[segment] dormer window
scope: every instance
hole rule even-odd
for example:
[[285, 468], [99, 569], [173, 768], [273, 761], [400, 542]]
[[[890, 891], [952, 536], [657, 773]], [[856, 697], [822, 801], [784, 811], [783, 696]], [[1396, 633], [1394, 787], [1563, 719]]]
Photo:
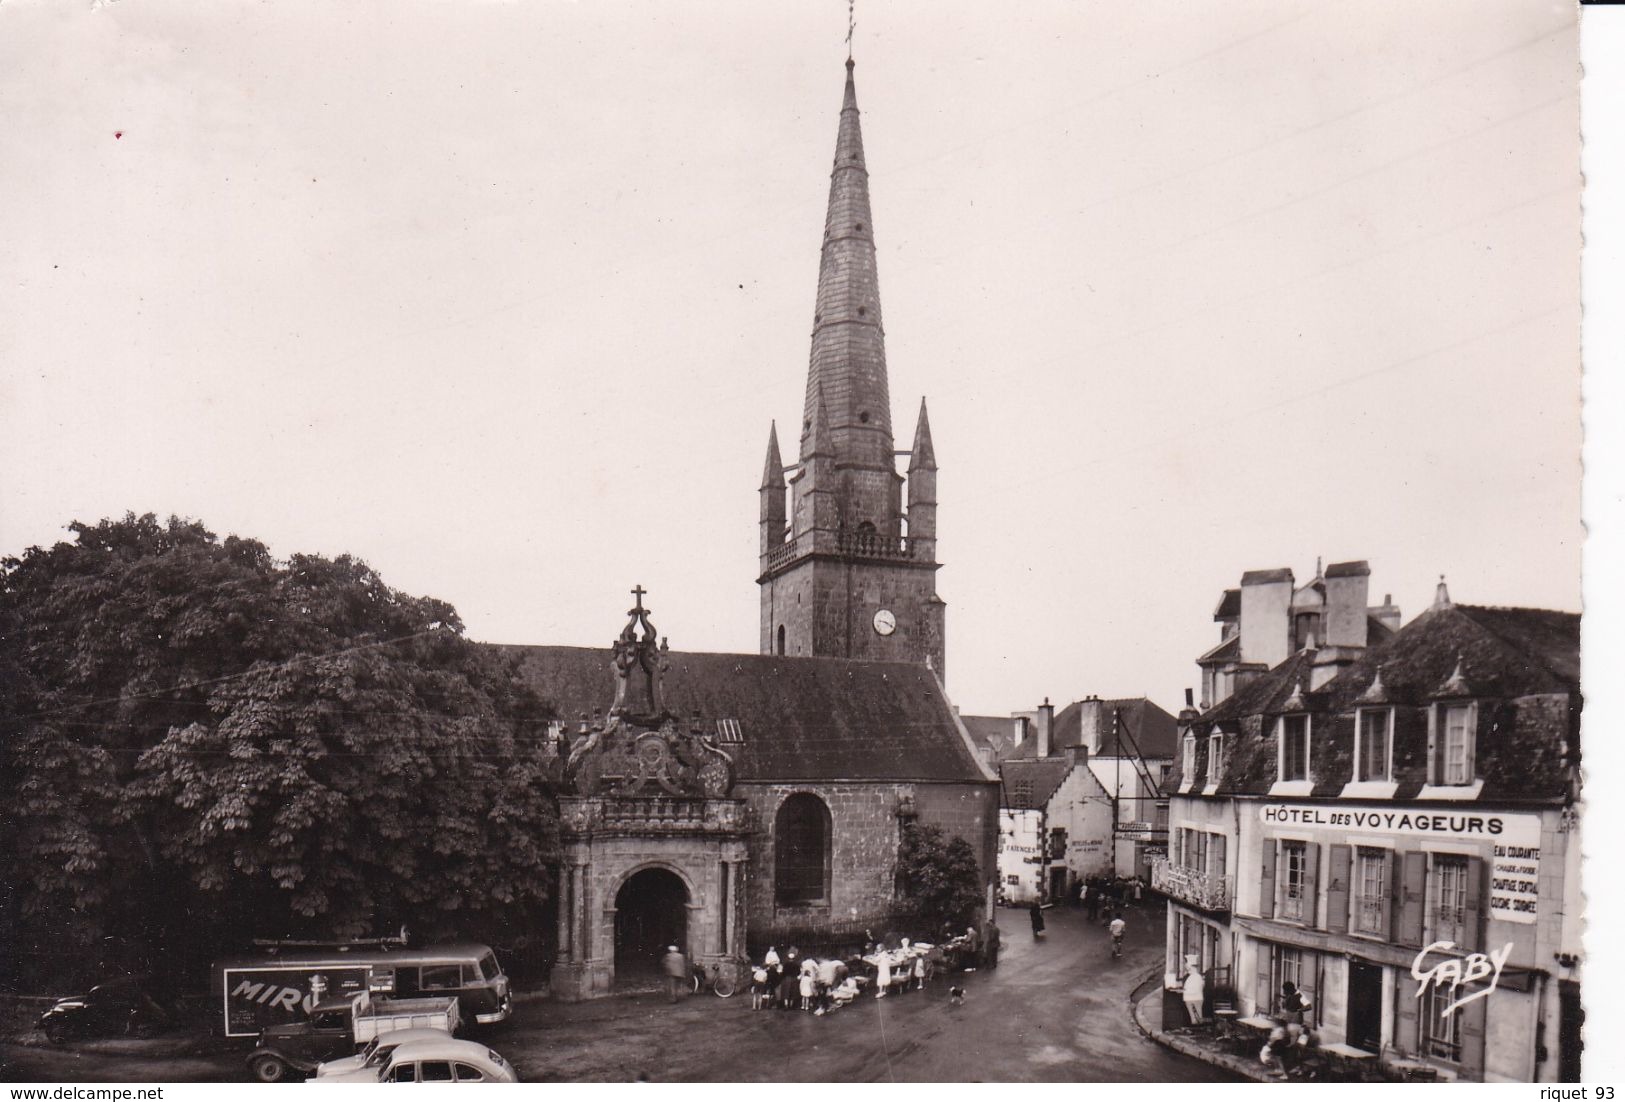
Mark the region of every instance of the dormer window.
[[1475, 719], [1476, 707], [1471, 703], [1452, 703], [1438, 705], [1435, 770], [1439, 785], [1448, 786], [1465, 786], [1473, 783], [1475, 770]]
[[1280, 716], [1277, 721], [1277, 732], [1279, 748], [1279, 763], [1278, 780], [1283, 781], [1307, 781], [1309, 776], [1310, 738], [1310, 718], [1307, 714]]
[[1387, 781], [1391, 779], [1391, 759], [1393, 712], [1392, 708], [1363, 708], [1358, 711], [1356, 730], [1355, 765], [1355, 780], [1360, 782]]

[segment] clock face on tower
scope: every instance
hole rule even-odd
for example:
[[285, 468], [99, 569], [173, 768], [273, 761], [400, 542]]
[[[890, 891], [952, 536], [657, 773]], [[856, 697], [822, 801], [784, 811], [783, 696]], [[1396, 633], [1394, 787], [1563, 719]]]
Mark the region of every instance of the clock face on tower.
[[896, 630], [896, 617], [892, 612], [886, 609], [880, 609], [873, 616], [873, 626], [876, 633], [882, 636], [889, 636]]

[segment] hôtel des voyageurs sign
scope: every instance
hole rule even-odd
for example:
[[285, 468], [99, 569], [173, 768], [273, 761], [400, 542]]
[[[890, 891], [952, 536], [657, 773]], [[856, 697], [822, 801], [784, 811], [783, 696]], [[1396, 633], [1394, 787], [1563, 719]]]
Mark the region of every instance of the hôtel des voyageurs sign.
[[1490, 813], [1473, 810], [1453, 811], [1412, 807], [1342, 809], [1318, 805], [1265, 804], [1259, 810], [1260, 820], [1267, 827], [1302, 827], [1331, 829], [1347, 835], [1474, 845], [1480, 849], [1489, 846], [1490, 880], [1489, 917], [1524, 924], [1536, 922], [1541, 835], [1541, 824], [1538, 815]]

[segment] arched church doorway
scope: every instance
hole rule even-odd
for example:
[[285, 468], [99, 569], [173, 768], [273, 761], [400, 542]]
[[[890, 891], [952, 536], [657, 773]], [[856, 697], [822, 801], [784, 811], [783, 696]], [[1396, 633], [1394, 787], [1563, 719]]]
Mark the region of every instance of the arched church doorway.
[[627, 878], [615, 898], [615, 981], [617, 985], [659, 982], [662, 975], [661, 962], [668, 946], [676, 945], [687, 954], [687, 917], [688, 891], [682, 879], [671, 871], [660, 868], [646, 868]]

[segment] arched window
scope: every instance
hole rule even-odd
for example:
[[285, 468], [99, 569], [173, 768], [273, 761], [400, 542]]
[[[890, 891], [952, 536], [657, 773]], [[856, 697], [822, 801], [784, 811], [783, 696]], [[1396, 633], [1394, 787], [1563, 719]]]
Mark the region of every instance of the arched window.
[[781, 624], [777, 630], [777, 654], [781, 656], [785, 655], [786, 651], [786, 631], [785, 626]]
[[829, 899], [832, 826], [830, 811], [820, 798], [810, 793], [797, 793], [788, 797], [780, 807], [776, 817], [774, 834], [775, 856], [775, 901], [788, 905], [826, 903]]

